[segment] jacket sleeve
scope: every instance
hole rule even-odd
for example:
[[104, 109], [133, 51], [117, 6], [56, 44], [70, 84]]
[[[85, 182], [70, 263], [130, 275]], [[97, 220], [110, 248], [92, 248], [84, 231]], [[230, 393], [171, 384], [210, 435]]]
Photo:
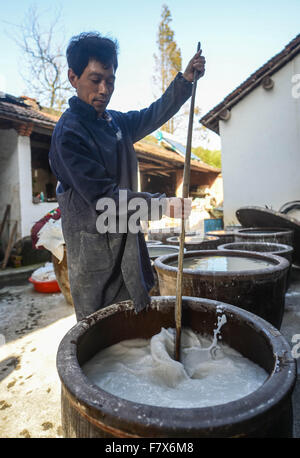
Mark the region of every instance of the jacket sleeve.
[[[51, 167], [58, 180], [77, 192], [85, 203], [95, 209], [100, 198], [110, 198], [114, 200], [118, 212], [126, 211], [129, 214], [127, 206], [132, 199], [133, 201], [131, 205], [135, 202], [133, 199], [138, 198], [143, 200], [145, 211], [141, 218], [145, 220], [151, 219], [151, 205], [153, 206], [153, 199], [159, 201], [163, 199], [160, 205], [161, 209], [154, 219], [160, 219], [165, 209], [164, 195], [158, 194], [152, 194], [145, 192], [134, 192], [128, 189], [120, 189], [116, 183], [107, 173], [104, 167], [93, 152], [91, 146], [88, 145], [86, 140], [80, 133], [80, 129], [76, 130], [72, 127], [64, 124], [59, 134], [56, 138], [54, 144], [49, 155]], [[123, 203], [119, 209], [119, 202]], [[131, 208], [131, 214], [135, 210]], [[121, 212], [117, 214], [121, 217]], [[126, 206], [125, 204], [124, 199], [126, 199]]]
[[130, 111], [123, 114], [128, 129], [133, 143], [138, 141], [157, 129], [175, 115], [181, 107], [188, 99], [191, 96], [193, 83], [186, 80], [183, 76], [181, 72], [179, 72], [162, 96], [148, 107], [139, 111]]

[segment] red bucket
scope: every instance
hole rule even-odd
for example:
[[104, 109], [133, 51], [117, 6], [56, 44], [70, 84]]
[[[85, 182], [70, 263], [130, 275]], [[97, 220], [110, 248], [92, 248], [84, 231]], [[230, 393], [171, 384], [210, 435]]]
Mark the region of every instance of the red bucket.
[[34, 285], [34, 289], [38, 292], [45, 293], [54, 293], [59, 292], [61, 291], [58, 283], [57, 280], [47, 281], [39, 281], [35, 280], [31, 277], [30, 276], [29, 281]]

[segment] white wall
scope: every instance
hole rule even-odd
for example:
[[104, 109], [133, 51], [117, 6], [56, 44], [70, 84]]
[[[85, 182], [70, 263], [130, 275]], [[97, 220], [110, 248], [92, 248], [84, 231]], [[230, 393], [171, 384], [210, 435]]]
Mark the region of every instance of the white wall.
[[32, 183], [31, 160], [30, 137], [18, 136], [18, 153], [19, 173], [20, 193], [21, 215], [21, 231], [22, 237], [29, 236], [32, 226], [48, 212], [58, 206], [58, 202], [42, 202], [35, 205], [32, 201]]
[[274, 83], [273, 90], [267, 91], [259, 86], [231, 109], [231, 117], [229, 121], [220, 121], [220, 131], [222, 146], [222, 171], [224, 186], [224, 219], [225, 225], [238, 224], [235, 213], [240, 206], [269, 206], [276, 210], [283, 204], [292, 200], [300, 200], [300, 98], [292, 98], [292, 76], [300, 73], [300, 54], [296, 58], [272, 76]]
[[[18, 221], [17, 236], [21, 237], [20, 212], [19, 189], [19, 178], [18, 155], [18, 134], [14, 129], [2, 130], [1, 128], [0, 133], [0, 221], [2, 221], [7, 203], [11, 205], [10, 222], [10, 230], [11, 230], [15, 221]], [[1, 237], [5, 246], [8, 239], [8, 230], [6, 225], [4, 232]]]

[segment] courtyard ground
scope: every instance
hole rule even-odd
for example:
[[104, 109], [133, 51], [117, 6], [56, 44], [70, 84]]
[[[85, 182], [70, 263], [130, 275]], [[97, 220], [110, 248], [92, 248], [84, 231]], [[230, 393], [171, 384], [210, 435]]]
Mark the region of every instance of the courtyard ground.
[[[33, 286], [27, 282], [29, 272], [25, 270], [17, 275], [0, 274], [0, 438], [57, 438], [62, 437], [62, 431], [60, 413], [60, 382], [56, 368], [56, 356], [59, 343], [68, 330], [76, 323], [74, 310], [65, 300], [61, 293], [51, 294], [44, 294], [34, 291]], [[292, 339], [295, 334], [300, 334], [300, 269], [293, 268], [292, 273], [292, 282], [286, 294], [285, 312], [281, 331], [292, 348]], [[293, 397], [294, 421], [294, 437], [300, 438], [300, 357], [297, 361], [298, 367], [298, 378]]]

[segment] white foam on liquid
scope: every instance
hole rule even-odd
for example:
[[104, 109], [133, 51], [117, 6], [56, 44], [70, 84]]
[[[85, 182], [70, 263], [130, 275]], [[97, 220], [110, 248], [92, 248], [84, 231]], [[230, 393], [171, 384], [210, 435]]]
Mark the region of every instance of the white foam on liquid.
[[[222, 327], [227, 318], [223, 315], [218, 318], [218, 324], [213, 336], [201, 336], [188, 328], [183, 328], [181, 335], [181, 362], [174, 361], [175, 329], [171, 328], [162, 328], [160, 333], [155, 335], [150, 339], [134, 339], [126, 340], [105, 349], [98, 353], [82, 367], [83, 373], [95, 384], [104, 390], [121, 398], [144, 404], [166, 407], [187, 408], [204, 407], [226, 403], [240, 398], [249, 394], [259, 388], [264, 382], [268, 376], [267, 372], [259, 366], [243, 356], [226, 344], [217, 342], [217, 335]], [[211, 352], [211, 348], [215, 349], [217, 344], [217, 351]]]

